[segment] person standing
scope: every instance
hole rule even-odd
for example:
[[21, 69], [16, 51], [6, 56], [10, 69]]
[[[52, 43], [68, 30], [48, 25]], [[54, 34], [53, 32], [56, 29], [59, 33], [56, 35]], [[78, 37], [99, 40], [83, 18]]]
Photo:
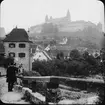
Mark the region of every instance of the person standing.
[[12, 91], [14, 83], [17, 81], [16, 74], [17, 72], [18, 74], [18, 68], [14, 65], [16, 64], [12, 63], [8, 66], [7, 71], [7, 76], [6, 74], [8, 85], [8, 92], [11, 91]]
[[19, 67], [19, 73], [22, 74], [23, 74], [24, 71], [23, 64], [20, 64]]
[[[18, 68], [18, 74], [21, 78], [23, 76], [24, 72], [23, 64], [20, 64]], [[18, 78], [18, 84], [22, 86], [23, 84], [22, 83], [22, 79]]]

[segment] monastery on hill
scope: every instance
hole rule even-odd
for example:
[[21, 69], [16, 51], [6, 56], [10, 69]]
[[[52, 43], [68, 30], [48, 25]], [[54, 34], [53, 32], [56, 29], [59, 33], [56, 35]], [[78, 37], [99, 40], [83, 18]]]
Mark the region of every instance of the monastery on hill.
[[[49, 19], [48, 15], [46, 15], [45, 19], [45, 23], [51, 23], [57, 26], [60, 32], [74, 32], [80, 30], [84, 30], [82, 29], [86, 28], [90, 26], [96, 28], [100, 30], [102, 30], [102, 26], [99, 24], [101, 23], [97, 24], [97, 25], [89, 21], [88, 22], [83, 20], [73, 21], [71, 21], [71, 16], [69, 10], [68, 10], [65, 17], [57, 18], [53, 18], [51, 15]], [[38, 24], [40, 25], [33, 26], [29, 29], [31, 33], [35, 33], [33, 32], [40, 33], [41, 32], [42, 26], [44, 24]]]
[[45, 20], [46, 23], [52, 23], [58, 25], [62, 25], [67, 24], [71, 22], [71, 19], [69, 10], [68, 9], [66, 16], [65, 17], [57, 18], [53, 19], [51, 15], [49, 19], [48, 16], [49, 15], [46, 15]]

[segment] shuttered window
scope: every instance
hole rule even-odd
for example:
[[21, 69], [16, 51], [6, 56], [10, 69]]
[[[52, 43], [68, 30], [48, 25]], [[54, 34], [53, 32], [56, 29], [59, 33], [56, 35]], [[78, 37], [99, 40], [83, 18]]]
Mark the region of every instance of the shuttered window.
[[9, 57], [15, 57], [15, 53], [14, 52], [10, 52], [9, 55]]
[[10, 43], [9, 46], [11, 48], [15, 48], [15, 44], [14, 43]]
[[20, 53], [17, 55], [21, 58], [24, 58], [25, 57], [25, 53]]
[[19, 44], [19, 48], [25, 48], [26, 47], [25, 44], [21, 43], [23, 44]]

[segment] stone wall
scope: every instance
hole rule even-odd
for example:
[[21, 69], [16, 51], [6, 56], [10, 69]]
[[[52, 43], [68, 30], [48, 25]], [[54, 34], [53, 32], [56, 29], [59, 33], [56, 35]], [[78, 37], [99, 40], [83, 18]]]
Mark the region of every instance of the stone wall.
[[37, 92], [33, 93], [31, 89], [24, 87], [23, 87], [19, 85], [15, 85], [14, 87], [14, 91], [18, 92], [22, 92], [23, 96], [23, 98], [21, 99], [23, 99], [30, 102], [30, 103], [39, 104], [45, 104], [45, 97], [39, 93]]

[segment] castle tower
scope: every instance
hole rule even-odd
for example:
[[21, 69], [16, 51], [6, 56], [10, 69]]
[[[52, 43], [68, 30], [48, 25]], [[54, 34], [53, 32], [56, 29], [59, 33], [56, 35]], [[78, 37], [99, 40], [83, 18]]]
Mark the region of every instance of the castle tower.
[[71, 19], [69, 9], [68, 10], [66, 16], [66, 18], [69, 20], [67, 21], [71, 21]]

